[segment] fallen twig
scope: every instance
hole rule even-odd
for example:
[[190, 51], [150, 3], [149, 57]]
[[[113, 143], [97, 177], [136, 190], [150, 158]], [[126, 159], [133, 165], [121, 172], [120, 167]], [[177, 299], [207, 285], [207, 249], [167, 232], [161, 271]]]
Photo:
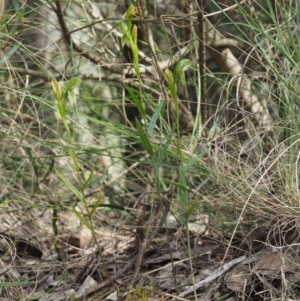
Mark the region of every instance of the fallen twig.
[[229, 262], [216, 269], [211, 275], [192, 286], [188, 286], [186, 290], [178, 296], [180, 297], [184, 297], [189, 294], [198, 289], [205, 284], [209, 283], [223, 275], [223, 274], [231, 268], [239, 263], [245, 259], [246, 259], [246, 256], [242, 256]]

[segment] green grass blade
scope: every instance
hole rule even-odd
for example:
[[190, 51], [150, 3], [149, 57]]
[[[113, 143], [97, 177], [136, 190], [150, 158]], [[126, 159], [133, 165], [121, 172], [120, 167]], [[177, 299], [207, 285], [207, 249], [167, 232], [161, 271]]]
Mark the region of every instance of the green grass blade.
[[152, 133], [158, 118], [159, 117], [163, 107], [164, 107], [165, 102], [163, 101], [162, 100], [156, 109], [149, 123], [148, 130], [148, 134], [150, 138], [152, 134]]
[[56, 172], [58, 176], [66, 185], [72, 192], [80, 201], [85, 203], [85, 199], [81, 192], [74, 186], [73, 186], [67, 178], [63, 175], [61, 173], [58, 169], [55, 169]]
[[163, 161], [167, 152], [169, 146], [171, 142], [171, 139], [174, 133], [173, 131], [169, 133], [167, 140], [165, 144], [160, 152], [155, 165], [154, 170], [156, 174], [158, 170], [162, 164]]
[[143, 129], [143, 128], [139, 120], [135, 117], [136, 125], [141, 141], [142, 145], [144, 148], [152, 158], [153, 155], [153, 150], [149, 140]]
[[93, 165], [90, 173], [90, 174], [88, 178], [83, 184], [81, 188], [82, 191], [84, 191], [92, 180], [94, 173], [94, 167]]
[[135, 93], [133, 89], [127, 86], [126, 85], [126, 89], [130, 95], [132, 101], [133, 101], [141, 116], [146, 116], [146, 113], [144, 107], [142, 103], [138, 97]]
[[92, 229], [90, 223], [84, 218], [82, 214], [80, 214], [76, 209], [74, 204], [72, 207], [72, 209], [73, 211], [78, 218], [81, 222], [83, 224], [90, 230]]
[[35, 283], [34, 281], [21, 281], [17, 282], [0, 282], [0, 288], [7, 288], [23, 286], [27, 286], [32, 284], [36, 284]]

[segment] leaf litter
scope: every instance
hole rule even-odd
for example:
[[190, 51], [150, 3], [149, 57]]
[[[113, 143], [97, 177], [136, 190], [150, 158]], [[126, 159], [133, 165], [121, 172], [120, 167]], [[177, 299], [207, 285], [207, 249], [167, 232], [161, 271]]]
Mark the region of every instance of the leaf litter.
[[[113, 227], [113, 214], [111, 224], [96, 228], [97, 245], [93, 239], [90, 230], [85, 226], [74, 226], [74, 221], [70, 222], [73, 226], [68, 228], [65, 216], [60, 233], [56, 238], [49, 228], [38, 228], [39, 218], [35, 219], [35, 223], [15, 223], [16, 227], [9, 229], [4, 227], [0, 235], [1, 268], [0, 273], [1, 282], [0, 295], [11, 300], [18, 300], [28, 298], [43, 300], [120, 300], [174, 300], [194, 300], [194, 290], [199, 300], [216, 300], [222, 295], [225, 300], [241, 300], [255, 292], [263, 291], [264, 288], [273, 289], [273, 294], [280, 294], [281, 289], [294, 289], [299, 286], [300, 272], [298, 241], [294, 239], [290, 245], [279, 246], [262, 243], [260, 250], [250, 254], [248, 250], [243, 250], [233, 246], [228, 253], [227, 258], [223, 258], [227, 246], [225, 241], [218, 239], [205, 228], [201, 228], [200, 232], [190, 231], [189, 237], [191, 248], [187, 248], [188, 243], [185, 229], [174, 222], [170, 223], [170, 228], [157, 231], [154, 239], [147, 242], [147, 234], [141, 243], [136, 244], [137, 237], [135, 227]], [[46, 217], [41, 215], [40, 219], [45, 223]], [[141, 257], [141, 248], [146, 246]]]

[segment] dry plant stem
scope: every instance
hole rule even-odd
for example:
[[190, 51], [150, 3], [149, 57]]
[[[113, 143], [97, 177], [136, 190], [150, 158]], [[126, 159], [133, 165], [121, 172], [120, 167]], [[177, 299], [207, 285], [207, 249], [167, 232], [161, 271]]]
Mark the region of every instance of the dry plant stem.
[[140, 269], [144, 254], [146, 250], [149, 246], [156, 235], [158, 231], [163, 225], [165, 221], [170, 208], [170, 202], [165, 202], [163, 211], [162, 215], [158, 224], [151, 234], [142, 244], [141, 249], [137, 256], [136, 267], [135, 273], [131, 285], [132, 287], [138, 274]]
[[[258, 273], [256, 272], [255, 274], [259, 279], [263, 285], [271, 291], [273, 292], [275, 291], [278, 295], [282, 293], [281, 292], [268, 282], [265, 277], [263, 277]], [[281, 299], [284, 300], [286, 299]], [[292, 299], [287, 299], [290, 300]]]
[[[237, 100], [241, 102], [241, 106], [239, 107], [246, 108], [251, 114], [251, 122], [255, 126], [260, 126], [269, 131], [272, 120], [270, 116], [263, 103], [261, 103], [259, 99], [256, 95], [252, 93], [252, 84], [251, 79], [248, 78], [246, 74], [243, 74], [243, 68], [239, 61], [234, 55], [230, 49], [226, 47], [216, 48], [208, 47], [210, 53], [217, 63], [221, 71], [229, 73], [234, 76], [238, 78], [238, 90]], [[241, 219], [248, 204], [250, 199], [254, 192], [258, 184], [262, 179], [266, 172], [265, 172], [253, 189], [250, 195], [247, 200], [246, 200], [239, 217], [235, 228], [233, 232], [227, 249], [223, 258], [223, 263], [227, 255], [234, 236]], [[216, 40], [214, 41], [222, 40], [222, 36], [214, 27], [211, 23], [207, 22], [208, 27], [206, 33], [206, 39], [211, 41]], [[212, 42], [208, 44], [213, 44]]]
[[203, 1], [205, 0], [197, 0], [199, 12], [198, 15], [198, 25], [199, 35], [198, 42], [199, 68], [201, 79], [201, 87], [200, 91], [201, 97], [201, 123], [205, 125], [209, 117], [208, 106], [206, 103], [206, 85], [205, 64], [205, 46], [204, 17], [204, 8]]
[[[262, 182], [264, 178], [269, 172], [272, 168], [277, 162], [277, 161], [281, 159], [281, 156], [278, 156], [277, 158], [273, 160], [273, 161], [270, 165], [264, 172], [261, 176], [257, 181], [250, 194], [245, 202], [245, 203], [238, 218], [237, 222], [232, 234], [222, 262], [224, 262], [225, 259], [228, 253], [235, 234], [242, 218], [251, 198], [255, 192], [260, 182], [261, 183]], [[297, 140], [291, 144], [285, 151], [288, 152], [297, 142], [298, 144], [298, 140]], [[266, 162], [271, 153], [265, 158]]]
[[86, 58], [91, 62], [97, 65], [100, 64], [102, 68], [114, 73], [121, 74], [124, 72], [122, 71], [120, 73], [120, 69], [119, 67], [115, 68], [113, 64], [109, 64], [102, 59], [94, 55], [90, 54], [82, 49], [72, 40], [71, 35], [68, 29], [64, 20], [64, 16], [61, 8], [60, 1], [56, 0], [55, 2], [56, 6], [56, 8], [55, 12], [57, 16], [60, 25], [64, 38], [67, 43], [69, 47], [71, 47], [81, 55]]
[[[82, 75], [77, 75], [77, 77], [82, 79], [85, 80], [90, 79], [99, 81], [103, 81], [112, 82], [123, 85], [128, 85], [132, 87], [138, 88], [140, 84], [136, 82], [131, 79], [125, 79], [114, 74], [113, 75], [109, 75], [89, 74], [84, 74]], [[61, 80], [62, 76], [61, 74], [59, 75], [55, 75], [52, 77], [46, 75], [45, 73], [28, 69], [26, 69], [15, 67], [6, 67], [0, 66], [0, 70], [6, 70], [18, 73], [24, 75], [28, 75], [40, 78], [46, 80], [50, 82], [52, 78], [59, 80]], [[162, 97], [160, 92], [142, 83], [142, 88], [148, 93], [155, 97], [160, 98]], [[64, 75], [65, 79], [69, 79], [73, 77], [69, 75], [70, 76]]]
[[[57, 16], [63, 35], [65, 39], [65, 40], [69, 46], [69, 47], [73, 47], [76, 51], [91, 61], [97, 64], [99, 63], [99, 59], [98, 61], [95, 56], [92, 56], [87, 53], [86, 53], [80, 48], [72, 41], [71, 36], [66, 25], [65, 20], [64, 22], [64, 17], [59, 0], [56, 0], [55, 2], [56, 6], [56, 10], [55, 12]], [[112, 283], [110, 284], [115, 285], [113, 277], [112, 279], [109, 274], [107, 274], [109, 283]], [[98, 254], [102, 257], [102, 253]], [[99, 252], [101, 252], [100, 249]]]
[[115, 280], [119, 277], [125, 273], [135, 265], [136, 267], [135, 273], [133, 279], [132, 285], [139, 271], [145, 250], [150, 244], [157, 233], [158, 229], [162, 226], [169, 210], [170, 205], [167, 203], [164, 208], [163, 213], [157, 228], [155, 229], [151, 235], [142, 245], [142, 247], [139, 253], [133, 257], [133, 258], [124, 268], [120, 270], [115, 274], [110, 277], [110, 279], [108, 279], [102, 282], [96, 286], [87, 291], [86, 294], [87, 296], [97, 291], [110, 284], [111, 280]]
[[0, 13], [2, 16], [4, 11], [5, 5], [5, 1], [1, 1], [3, 2], [0, 4]]
[[144, 25], [144, 23], [142, 17], [143, 14], [146, 14], [146, 5], [143, 0], [139, 0], [138, 3], [139, 3], [138, 10], [139, 8], [140, 21], [141, 27], [144, 33], [144, 38], [145, 36], [146, 41], [149, 46], [152, 57], [152, 66], [155, 70], [155, 72], [157, 75], [156, 77], [158, 78], [160, 87], [163, 93], [165, 99], [167, 99], [167, 94], [164, 88], [163, 79], [164, 77], [162, 73], [162, 70], [159, 65], [157, 59], [155, 52], [154, 43], [152, 33], [148, 24]]
[[[97, 64], [102, 60], [85, 52], [72, 41], [71, 36], [64, 21], [64, 18], [59, 1], [56, 1], [56, 12], [63, 34], [68, 45], [73, 47], [76, 51], [94, 63]], [[180, 111], [180, 117], [179, 115], [181, 125], [184, 130], [188, 130], [193, 127], [193, 117], [190, 111], [179, 101]], [[113, 78], [116, 81], [124, 84], [130, 84], [131, 86], [138, 87], [142, 86], [145, 91], [154, 95], [161, 97], [161, 93], [160, 93], [144, 84], [136, 82], [136, 83], [131, 80], [127, 80], [127, 83], [126, 83], [126, 79], [120, 78], [117, 79]], [[109, 64], [109, 66], [102, 65], [100, 66], [114, 73], [120, 73], [120, 68], [115, 65]], [[171, 105], [173, 111], [173, 103], [167, 96], [164, 88], [162, 88], [163, 94], [164, 94], [164, 98], [168, 100]], [[128, 73], [133, 72], [133, 68], [128, 70]], [[97, 74], [96, 79], [102, 79]], [[91, 76], [85, 76], [86, 79], [91, 78]], [[121, 73], [125, 74], [123, 70]], [[41, 77], [45, 79], [45, 76]], [[40, 73], [35, 73], [40, 75]]]
[[[110, 180], [109, 181], [106, 185], [109, 186], [111, 186], [119, 179], [123, 177], [130, 171], [136, 167], [148, 158], [149, 158], [149, 155], [147, 154], [137, 162], [133, 163], [131, 166], [115, 177]], [[93, 190], [94, 191], [87, 193], [89, 194], [85, 194], [85, 198], [89, 197], [95, 194], [96, 193], [100, 192], [103, 188], [104, 187], [100, 187]]]
[[[235, 40], [223, 38], [217, 39], [212, 38], [209, 33], [210, 38], [206, 38], [206, 45], [210, 46], [210, 50], [212, 55], [219, 65], [224, 67], [228, 72], [232, 70], [235, 74], [240, 73], [231, 66], [226, 68], [230, 64], [232, 64], [236, 60], [231, 51], [226, 49], [221, 53], [217, 50], [214, 51], [212, 47], [230, 47], [228, 46], [242, 47], [241, 43]], [[158, 62], [154, 53], [154, 63], [151, 58], [146, 56], [142, 51], [139, 51], [139, 55], [144, 61], [147, 57], [147, 62], [151, 66], [140, 65], [140, 73], [154, 76], [156, 81], [159, 77], [159, 70], [161, 71], [175, 64], [183, 56], [189, 52], [190, 47], [182, 47], [173, 55], [168, 59]], [[97, 74], [85, 74], [80, 76], [81, 79], [86, 79], [105, 80], [123, 83], [126, 84], [131, 84], [124, 81], [124, 78], [117, 75], [116, 74], [124, 75], [124, 74], [131, 75], [135, 75], [132, 66], [127, 67], [123, 64], [109, 64], [103, 61], [101, 67], [115, 73], [114, 75], [107, 76], [103, 75], [101, 77]], [[50, 80], [51, 78], [44, 73], [33, 70], [14, 67], [10, 67], [0, 66], [0, 70], [11, 70], [22, 74], [35, 76], [43, 79]], [[86, 58], [91, 58], [91, 61], [97, 64], [102, 60], [100, 58], [96, 59], [90, 55]], [[52, 76], [58, 80], [61, 78], [61, 74]], [[208, 32], [214, 27], [210, 24], [207, 30]], [[120, 37], [118, 33], [115, 29], [112, 33], [116, 33], [116, 37]], [[77, 47], [79, 53], [83, 54], [83, 50]], [[224, 63], [224, 58], [228, 61]], [[237, 63], [237, 68], [239, 68], [239, 63]], [[66, 35], [70, 36], [71, 32]], [[205, 25], [209, 24], [206, 21]], [[92, 26], [90, 24], [86, 27]], [[71, 45], [74, 45], [73, 41]], [[214, 33], [212, 36], [215, 37]], [[76, 44], [74, 48], [75, 50]]]
[[232, 75], [238, 77], [238, 91], [237, 100], [241, 102], [241, 107], [243, 107], [251, 113], [251, 122], [255, 125], [259, 125], [268, 131], [270, 130], [271, 118], [268, 111], [265, 106], [256, 95], [252, 93], [252, 82], [243, 71], [243, 68], [241, 64], [232, 52], [228, 47], [219, 47], [215, 48], [211, 45], [218, 45], [219, 41], [223, 40], [222, 36], [214, 27], [209, 21], [207, 21], [206, 36], [206, 40], [208, 45], [210, 45], [208, 49], [211, 55], [214, 59], [218, 65], [222, 72], [230, 73]]
[[[56, 8], [55, 12], [56, 12], [61, 29], [64, 37], [68, 45], [78, 52], [80, 54], [86, 58], [93, 63], [97, 65], [100, 63], [102, 68], [114, 73], [119, 74], [123, 74], [123, 75], [127, 74], [129, 75], [134, 74], [134, 70], [132, 67], [126, 70], [124, 70], [117, 65], [105, 62], [104, 60], [96, 56], [90, 54], [84, 51], [77, 44], [72, 41], [71, 35], [68, 29], [64, 20], [64, 16], [61, 8], [60, 1], [57, 0], [55, 3], [56, 3]], [[159, 69], [158, 65], [155, 59], [155, 56], [153, 56], [155, 63], [152, 64], [152, 70], [148, 67], [150, 73], [152, 73], [157, 74]], [[143, 72], [144, 74], [147, 70], [147, 67]], [[115, 28], [111, 28], [112, 32], [114, 32], [113, 29]]]
[[174, 295], [173, 294], [165, 293], [165, 296], [172, 298], [172, 300], [187, 301], [189, 301], [189, 299], [182, 298]]
[[[92, 62], [96, 64], [100, 63], [102, 68], [114, 73], [119, 74], [127, 74], [132, 75], [134, 72], [133, 68], [124, 69], [117, 65], [105, 62], [104, 60], [99, 57], [90, 54], [86, 52], [82, 49], [73, 41], [71, 37], [71, 33], [81, 30], [85, 28], [90, 27], [96, 24], [106, 22], [103, 19], [80, 28], [69, 32], [64, 20], [64, 16], [61, 8], [60, 1], [56, 1], [56, 12], [58, 19], [64, 38], [69, 46], [74, 48], [77, 52]], [[176, 53], [171, 58], [161, 62], [158, 62], [152, 48], [150, 46], [151, 50], [153, 59], [147, 58], [147, 62], [151, 63], [152, 67], [145, 67], [145, 70], [140, 70], [142, 74], [148, 72], [158, 77], [159, 71], [171, 66], [185, 53], [189, 50], [189, 47], [184, 47]], [[218, 41], [222, 46], [226, 46], [239, 45], [239, 42], [232, 39], [227, 39], [223, 38]], [[200, 18], [203, 22], [198, 25], [204, 29], [204, 22], [206, 23], [206, 20], [204, 19], [211, 15], [204, 15], [203, 6], [201, 11], [200, 9], [200, 15], [198, 12], [198, 19]], [[199, 46], [204, 48], [206, 43], [208, 43], [208, 46], [211, 40], [209, 39], [205, 42], [205, 36], [206, 35], [202, 34], [203, 42], [201, 46], [199, 42]], [[179, 21], [183, 18], [176, 18], [174, 21], [174, 17], [163, 16], [163, 19], [171, 20], [172, 22]], [[110, 31], [118, 37], [120, 38], [120, 33], [114, 29], [116, 28], [110, 26]], [[143, 22], [153, 22], [157, 20], [152, 19], [148, 19], [150, 20], [140, 18], [139, 20], [143, 26]], [[139, 50], [139, 54], [144, 60], [147, 56], [146, 55]], [[223, 10], [224, 12], [237, 6], [233, 4], [233, 6]], [[215, 45], [220, 46], [216, 41], [212, 41]], [[107, 19], [110, 20], [114, 20], [118, 21], [119, 19]], [[190, 18], [190, 15], [187, 15], [186, 18]], [[203, 0], [198, 0], [199, 2], [203, 2]], [[203, 58], [202, 62], [205, 62], [204, 57]], [[199, 54], [203, 53], [204, 56], [204, 50]], [[202, 31], [204, 34], [204, 30]], [[147, 41], [150, 45], [149, 41]]]

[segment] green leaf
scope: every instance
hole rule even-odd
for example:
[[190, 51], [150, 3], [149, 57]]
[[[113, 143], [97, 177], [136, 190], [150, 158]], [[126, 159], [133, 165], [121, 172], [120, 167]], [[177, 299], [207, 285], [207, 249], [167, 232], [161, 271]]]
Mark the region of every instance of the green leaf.
[[89, 230], [91, 230], [91, 226], [87, 220], [82, 216], [84, 215], [79, 214], [81, 213], [77, 211], [74, 204], [73, 206], [72, 204], [72, 209], [73, 211], [79, 219], [83, 225], [84, 224]]
[[76, 93], [75, 95], [74, 91], [67, 91], [67, 96], [70, 103], [73, 108], [75, 106], [77, 101], [76, 98]]
[[55, 169], [56, 172], [59, 177], [72, 192], [80, 201], [85, 203], [86, 201], [83, 195], [76, 187], [71, 184], [67, 178], [63, 175], [61, 173], [58, 169]]
[[192, 66], [192, 62], [188, 59], [182, 59], [184, 60], [180, 60], [176, 65], [175, 70], [175, 74], [178, 75], [181, 73], [182, 73], [188, 69], [188, 68]]
[[[102, 207], [105, 208], [110, 208], [122, 211], [127, 211], [125, 212], [131, 213], [132, 210], [128, 209], [125, 208], [117, 205], [111, 204], [100, 204], [96, 206], [100, 208]], [[90, 207], [94, 207], [97, 202], [95, 204], [87, 206]]]
[[178, 62], [175, 68], [174, 74], [175, 80], [176, 81], [178, 77], [179, 77], [183, 85], [185, 86], [186, 84], [184, 73], [191, 65], [192, 67], [192, 63], [191, 61], [187, 59], [183, 59]]
[[92, 180], [94, 173], [94, 166], [92, 166], [92, 169], [90, 174], [88, 178], [83, 184], [81, 188], [82, 191], [84, 191]]
[[126, 45], [129, 47], [130, 46], [129, 39], [127, 35], [123, 35], [121, 39], [121, 45], [123, 48], [125, 44]]
[[163, 160], [164, 160], [166, 154], [171, 141], [171, 139], [174, 133], [174, 131], [173, 131], [169, 133], [167, 140], [164, 146], [160, 152], [156, 163], [154, 169], [155, 173], [156, 173], [161, 165]]
[[126, 90], [127, 90], [131, 97], [131, 101], [132, 99], [141, 116], [146, 116], [146, 113], [144, 107], [142, 103], [136, 94], [135, 94], [134, 90], [127, 86], [126, 85]]
[[19, 12], [20, 10], [20, 8], [18, 0], [12, 0], [13, 7], [16, 12]]
[[196, 200], [194, 201], [189, 205], [187, 210], [183, 213], [183, 217], [187, 220], [188, 220], [189, 216], [194, 212], [196, 207], [197, 207], [199, 202], [197, 201], [199, 200]]
[[4, 65], [9, 61], [10, 61], [11, 56], [14, 55], [21, 46], [21, 42], [20, 44], [18, 44], [14, 46], [5, 53], [2, 53], [0, 57], [0, 65], [1, 65], [5, 64]]
[[149, 123], [148, 130], [148, 132], [149, 138], [152, 134], [153, 130], [158, 118], [160, 115], [160, 113], [165, 103], [164, 101], [161, 101], [157, 108], [156, 109]]
[[153, 155], [153, 150], [149, 140], [145, 133], [141, 124], [137, 118], [135, 117], [136, 124], [139, 135], [140, 136], [142, 145], [144, 148], [152, 158]]
[[[69, 153], [72, 161], [76, 169], [77, 173], [79, 173], [80, 169], [78, 161], [75, 153], [73, 148], [71, 149], [69, 149]], [[69, 133], [69, 129], [66, 123], [65, 125], [66, 129]], [[70, 136], [70, 133], [69, 134]]]
[[22, 147], [24, 151], [25, 151], [29, 158], [30, 163], [31, 161], [32, 166], [36, 179], [40, 178], [39, 177], [39, 170], [36, 162], [36, 158], [33, 157], [32, 154], [31, 148], [23, 146]]
[[195, 157], [190, 160], [184, 167], [183, 165], [183, 171], [186, 173], [190, 168], [192, 166], [197, 162], [200, 160], [198, 159], [202, 157], [209, 151], [207, 150], [205, 151], [204, 151], [199, 154]]
[[181, 186], [185, 187], [185, 189], [179, 189], [179, 194], [181, 202], [182, 200], [186, 205], [188, 202], [188, 195], [186, 179], [186, 173], [185, 173], [182, 165], [180, 165], [179, 168], [179, 182]]
[[64, 122], [65, 120], [66, 122], [66, 105], [65, 101], [57, 101], [57, 105], [59, 112], [60, 116]]
[[129, 33], [129, 29], [126, 23], [124, 22], [120, 22], [118, 25], [120, 29], [122, 34], [124, 35], [128, 35]]
[[17, 282], [0, 282], [0, 288], [7, 288], [16, 287], [25, 286], [37, 283], [34, 281], [19, 281]]
[[55, 161], [52, 157], [51, 162], [46, 173], [40, 182], [43, 182], [53, 170]]
[[131, 47], [133, 55], [133, 61], [134, 69], [138, 78], [140, 79], [140, 71], [138, 61], [138, 48], [136, 44], [132, 44]]
[[167, 179], [164, 178], [164, 182], [174, 186], [180, 189], [181, 190], [186, 190], [188, 189], [184, 186], [178, 183], [171, 180]]
[[10, 202], [11, 201], [7, 199], [3, 201], [2, 202], [0, 198], [0, 208], [4, 208], [8, 206]]
[[79, 87], [81, 84], [82, 80], [80, 78], [76, 77], [72, 78], [67, 82], [65, 87], [67, 91], [74, 91], [74, 89]]
[[88, 215], [89, 215], [90, 219], [92, 217], [96, 210], [99, 206], [102, 200], [102, 196], [103, 197], [101, 192], [100, 192], [96, 202], [94, 203], [91, 210]]

